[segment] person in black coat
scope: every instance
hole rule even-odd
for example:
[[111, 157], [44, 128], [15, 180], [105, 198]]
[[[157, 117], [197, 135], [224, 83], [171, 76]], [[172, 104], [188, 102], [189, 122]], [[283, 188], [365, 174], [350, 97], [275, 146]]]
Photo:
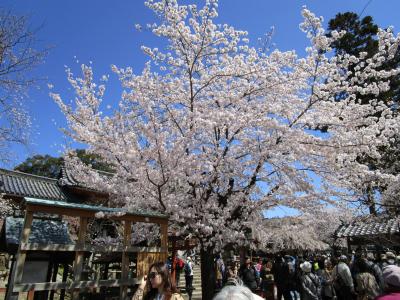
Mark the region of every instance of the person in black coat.
[[240, 269], [239, 271], [239, 275], [245, 286], [246, 285], [253, 293], [256, 291], [257, 287], [258, 278], [256, 270], [251, 261], [250, 258], [246, 258], [245, 263]]
[[283, 295], [285, 300], [292, 300], [292, 297], [290, 291], [290, 279], [289, 268], [288, 264], [284, 262], [281, 255], [277, 255], [272, 270], [274, 277], [275, 284], [277, 288], [277, 294], [278, 298], [276, 299], [281, 299]]

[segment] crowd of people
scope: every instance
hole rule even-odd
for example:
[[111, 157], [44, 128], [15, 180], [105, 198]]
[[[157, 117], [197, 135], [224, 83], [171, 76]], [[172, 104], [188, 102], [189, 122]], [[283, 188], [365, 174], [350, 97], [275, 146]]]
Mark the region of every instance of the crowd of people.
[[[380, 255], [356, 251], [351, 257], [343, 254], [335, 256], [319, 255], [305, 257], [301, 256], [279, 255], [270, 258], [258, 259], [254, 262], [248, 257], [241, 266], [235, 261], [225, 264], [221, 256], [217, 257], [215, 261], [216, 281], [217, 288], [220, 292], [216, 295], [215, 300], [233, 299], [254, 300], [259, 299], [276, 300], [337, 300], [400, 300], [400, 256], [396, 256], [392, 251]], [[171, 263], [158, 262], [152, 265], [147, 275], [142, 281], [132, 299], [137, 300], [149, 299], [166, 300], [184, 300], [175, 286], [175, 280], [171, 280], [171, 266], [176, 265], [185, 271], [186, 290], [191, 298], [193, 275], [193, 260], [189, 255], [185, 260], [178, 258]]]
[[[250, 258], [246, 258], [245, 263], [239, 267], [237, 262], [228, 263], [227, 267], [217, 259], [216, 263], [217, 287], [234, 285], [239, 280], [254, 293], [258, 294], [266, 299], [305, 300], [371, 300], [376, 299], [385, 300], [400, 299], [400, 256], [396, 256], [392, 251], [379, 255], [370, 252], [368, 253], [358, 250], [352, 256], [340, 255], [336, 256], [322, 255], [314, 255], [306, 257], [301, 256], [277, 255], [272, 258], [257, 259], [254, 263]], [[223, 278], [221, 284], [219, 277]]]

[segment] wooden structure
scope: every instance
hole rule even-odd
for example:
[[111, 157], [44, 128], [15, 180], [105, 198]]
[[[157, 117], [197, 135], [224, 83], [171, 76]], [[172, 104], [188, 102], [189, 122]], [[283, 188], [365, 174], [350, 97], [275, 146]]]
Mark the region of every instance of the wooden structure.
[[[29, 198], [25, 198], [25, 217], [18, 250], [15, 267], [12, 272], [12, 280], [11, 284], [13, 293], [36, 291], [43, 291], [66, 290], [72, 292], [72, 299], [78, 299], [81, 291], [89, 289], [105, 287], [120, 287], [120, 299], [126, 299], [128, 288], [136, 283], [136, 278], [128, 278], [129, 266], [129, 253], [138, 253], [137, 272], [138, 277], [146, 273], [150, 264], [159, 260], [165, 261], [168, 254], [168, 218], [164, 215], [152, 212], [137, 211], [133, 212], [128, 212], [121, 209], [102, 207], [48, 200]], [[73, 282], [47, 282], [23, 283], [22, 279], [25, 262], [28, 251], [65, 251], [75, 253], [73, 268]], [[36, 213], [43, 213], [62, 216], [80, 217], [78, 239], [75, 244], [61, 245], [37, 244], [28, 242], [32, 223]], [[122, 254], [121, 279], [109, 280], [82, 281], [82, 275], [84, 256], [86, 252], [109, 253], [118, 252]], [[94, 218], [99, 211], [105, 214], [111, 219], [124, 223], [124, 231], [123, 246], [100, 246], [88, 245], [85, 241], [88, 218]], [[131, 245], [132, 224], [136, 222], [151, 223], [159, 224], [160, 228], [161, 247], [136, 247]]]
[[[31, 282], [48, 281], [53, 277], [57, 275], [59, 267], [62, 265], [63, 273], [67, 275], [69, 267], [74, 262], [74, 253], [62, 251], [32, 251], [27, 254], [25, 268], [22, 280], [24, 282]], [[67, 224], [58, 218], [35, 218], [32, 223], [29, 239], [29, 243], [42, 244], [59, 244], [65, 245], [73, 243], [68, 228]], [[20, 242], [20, 238], [24, 222], [24, 218], [6, 217], [0, 232], [0, 251], [8, 253], [11, 266], [7, 272], [8, 281], [10, 283], [11, 278], [8, 273], [8, 271], [13, 269], [15, 265], [15, 258], [17, 254]], [[49, 292], [43, 291], [36, 293], [35, 298], [36, 300], [47, 298]], [[50, 300], [54, 300], [54, 293], [50, 291]], [[63, 298], [61, 295], [60, 300]]]
[[198, 242], [197, 240], [192, 238], [188, 239], [182, 239], [182, 237], [174, 235], [170, 236], [169, 237], [169, 250], [172, 254], [171, 261], [171, 278], [172, 282], [176, 285], [178, 285], [178, 282], [176, 282], [177, 262], [177, 251], [180, 250], [189, 250], [194, 248], [197, 246]]
[[397, 250], [400, 249], [400, 217], [387, 218], [356, 219], [349, 224], [343, 224], [339, 226], [335, 233], [335, 239], [346, 239], [348, 251], [349, 253], [357, 247], [366, 247], [370, 245], [378, 248], [382, 248], [386, 247]]

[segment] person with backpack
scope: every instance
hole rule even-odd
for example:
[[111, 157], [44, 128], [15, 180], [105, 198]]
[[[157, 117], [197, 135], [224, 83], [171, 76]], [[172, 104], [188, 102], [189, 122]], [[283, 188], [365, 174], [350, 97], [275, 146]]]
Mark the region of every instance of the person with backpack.
[[382, 271], [379, 266], [375, 261], [375, 258], [374, 253], [370, 252], [368, 252], [366, 257], [367, 259], [367, 263], [371, 271], [374, 276], [377, 283], [379, 287], [379, 291], [382, 292], [384, 288], [384, 283], [383, 278]]
[[191, 256], [187, 257], [186, 263], [184, 267], [185, 279], [185, 288], [190, 300], [192, 299], [193, 287], [193, 263], [191, 257], [189, 257]]
[[310, 262], [306, 261], [300, 265], [301, 271], [302, 269], [303, 274], [301, 278], [301, 287], [302, 291], [301, 295], [302, 295], [301, 299], [304, 300], [321, 300], [321, 284], [319, 279], [317, 275], [316, 275], [311, 272], [312, 266]]
[[176, 256], [175, 257], [173, 265], [175, 268], [175, 281], [177, 286], [179, 285], [180, 277], [181, 272], [184, 267], [185, 263], [183, 259]]
[[354, 285], [350, 269], [346, 263], [347, 259], [347, 255], [342, 255], [339, 257], [339, 261], [332, 271], [333, 282], [335, 291], [337, 296], [337, 300], [350, 300], [355, 298], [355, 292]]

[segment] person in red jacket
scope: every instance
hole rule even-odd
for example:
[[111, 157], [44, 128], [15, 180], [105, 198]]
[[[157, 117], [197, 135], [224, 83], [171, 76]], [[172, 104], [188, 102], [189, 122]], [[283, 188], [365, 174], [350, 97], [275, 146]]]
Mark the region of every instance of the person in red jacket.
[[385, 285], [385, 293], [382, 295], [375, 298], [375, 300], [399, 300], [400, 298], [400, 267], [393, 265], [389, 265], [383, 269], [383, 277]]

